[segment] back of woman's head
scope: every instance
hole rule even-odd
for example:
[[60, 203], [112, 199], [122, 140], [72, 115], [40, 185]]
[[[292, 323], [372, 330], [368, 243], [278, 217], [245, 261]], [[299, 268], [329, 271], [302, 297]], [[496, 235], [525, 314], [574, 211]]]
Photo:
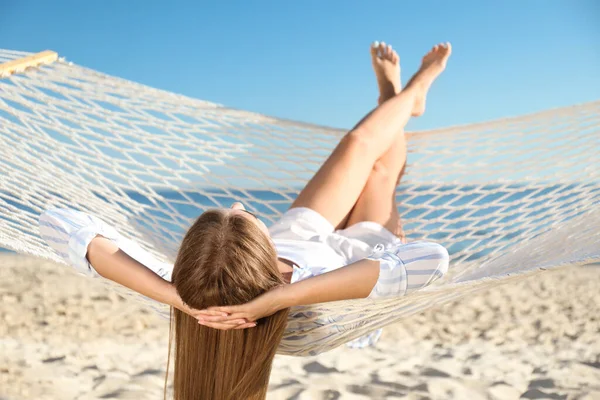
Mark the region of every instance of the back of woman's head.
[[[242, 304], [284, 282], [278, 270], [275, 250], [266, 234], [251, 220], [242, 215], [222, 210], [211, 210], [202, 214], [189, 230], [183, 239], [174, 268], [172, 281], [183, 301], [192, 308], [201, 309], [212, 306]], [[218, 330], [199, 325], [193, 317], [174, 309], [175, 348], [174, 395], [175, 400], [205, 399], [265, 399], [272, 362], [286, 325], [287, 310], [283, 310], [258, 322], [257, 327], [238, 330]]]

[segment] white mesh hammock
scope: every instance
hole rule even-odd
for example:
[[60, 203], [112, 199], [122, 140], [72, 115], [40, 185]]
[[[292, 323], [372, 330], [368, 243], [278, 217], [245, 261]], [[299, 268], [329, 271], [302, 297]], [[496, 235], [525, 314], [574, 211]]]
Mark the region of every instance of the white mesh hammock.
[[[61, 61], [19, 71], [25, 67], [0, 68], [5, 77], [0, 82], [0, 246], [63, 263], [38, 235], [38, 216], [47, 208], [70, 207], [99, 216], [163, 261], [173, 261], [182, 235], [195, 217], [208, 208], [230, 205], [235, 198], [272, 223], [287, 207], [344, 134], [342, 130], [271, 118], [155, 89]], [[600, 260], [600, 183], [599, 162], [600, 136], [600, 101], [520, 117], [410, 134], [408, 171], [397, 195], [408, 239], [427, 239], [443, 243], [451, 253], [450, 274], [432, 286], [405, 297], [380, 300], [354, 300], [294, 308], [291, 314], [321, 322], [308, 331], [290, 321], [285, 337], [312, 337], [315, 345], [303, 348], [280, 346], [278, 353], [300, 355], [321, 353], [409, 315], [476, 291], [553, 267], [596, 262]], [[0, 64], [31, 55], [22, 52], [0, 51]], [[335, 325], [336, 335], [329, 335], [326, 324]]]

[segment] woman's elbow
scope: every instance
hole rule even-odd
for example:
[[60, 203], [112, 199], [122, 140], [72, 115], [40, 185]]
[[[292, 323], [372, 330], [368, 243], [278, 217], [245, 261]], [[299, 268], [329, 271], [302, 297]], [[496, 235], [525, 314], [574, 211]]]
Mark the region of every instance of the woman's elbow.
[[447, 274], [449, 267], [450, 258], [448, 251], [444, 246], [437, 244], [436, 243], [432, 250], [435, 255], [435, 257], [438, 261], [438, 271], [441, 277]]

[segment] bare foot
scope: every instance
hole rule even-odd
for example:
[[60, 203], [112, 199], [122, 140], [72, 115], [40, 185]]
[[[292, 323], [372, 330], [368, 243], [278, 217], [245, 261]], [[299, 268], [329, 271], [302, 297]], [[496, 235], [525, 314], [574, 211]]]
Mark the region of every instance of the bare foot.
[[421, 66], [418, 72], [412, 77], [407, 86], [413, 87], [417, 90], [417, 94], [414, 107], [412, 112], [412, 116], [419, 116], [423, 114], [425, 110], [426, 97], [427, 93], [433, 82], [444, 70], [448, 59], [451, 54], [451, 47], [450, 43], [444, 43], [435, 46], [423, 57]]
[[370, 48], [373, 68], [376, 76], [380, 94], [378, 103], [381, 104], [401, 91], [400, 68], [399, 56], [395, 50], [393, 50], [391, 45], [387, 45], [383, 42], [374, 42]]

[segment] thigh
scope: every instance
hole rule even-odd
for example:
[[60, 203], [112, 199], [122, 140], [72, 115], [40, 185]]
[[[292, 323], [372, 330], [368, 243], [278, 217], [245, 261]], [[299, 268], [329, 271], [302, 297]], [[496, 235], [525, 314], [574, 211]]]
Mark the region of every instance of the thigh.
[[343, 138], [330, 156], [298, 196], [290, 208], [304, 207], [309, 208], [319, 213], [334, 226], [338, 226], [343, 221], [354, 206], [364, 188], [374, 164], [375, 160], [364, 142], [348, 134]]
[[[397, 206], [396, 197], [396, 188], [400, 177], [396, 175], [390, 175], [386, 172], [379, 171], [375, 168], [368, 180], [363, 190], [348, 219], [346, 227], [350, 227], [361, 222], [373, 222], [382, 226], [399, 238], [404, 241], [405, 239]], [[400, 176], [405, 172], [403, 166]]]

